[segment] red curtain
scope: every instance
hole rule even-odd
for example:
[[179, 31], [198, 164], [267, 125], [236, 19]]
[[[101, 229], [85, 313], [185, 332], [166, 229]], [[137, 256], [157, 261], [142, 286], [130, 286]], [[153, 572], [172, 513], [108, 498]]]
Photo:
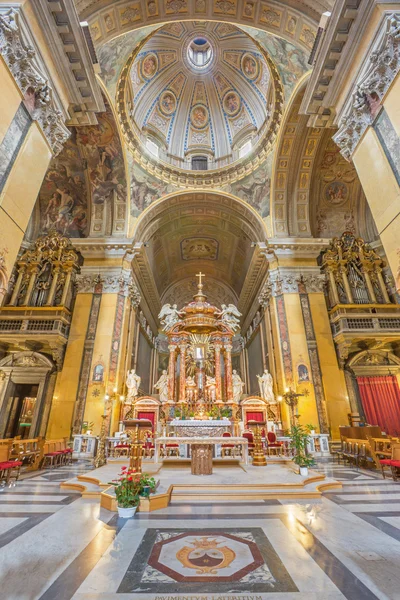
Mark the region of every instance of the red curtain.
[[137, 418], [140, 419], [147, 419], [151, 421], [152, 423], [152, 429], [154, 432], [155, 414], [154, 412], [138, 412]]
[[263, 412], [255, 411], [253, 412], [246, 412], [246, 422], [253, 420], [253, 421], [262, 422], [264, 419], [264, 414]]
[[390, 376], [357, 377], [362, 403], [368, 424], [380, 426], [382, 430], [389, 435], [400, 436], [400, 391], [396, 376]]

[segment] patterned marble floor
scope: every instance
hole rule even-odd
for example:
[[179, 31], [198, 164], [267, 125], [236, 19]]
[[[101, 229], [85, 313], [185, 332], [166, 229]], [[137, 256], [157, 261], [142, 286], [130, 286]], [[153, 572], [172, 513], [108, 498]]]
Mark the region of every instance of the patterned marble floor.
[[270, 500], [249, 502], [174, 502], [166, 509], [150, 513], [140, 513], [134, 519], [121, 520], [114, 514], [99, 508], [98, 499], [84, 499], [78, 494], [60, 490], [59, 483], [88, 470], [87, 462], [29, 476], [0, 493], [0, 598], [6, 600], [181, 600], [188, 598], [210, 600], [340, 600], [400, 599], [400, 485], [375, 473], [335, 464], [328, 460], [320, 463], [317, 469], [343, 482], [343, 489], [326, 493], [319, 501], [286, 501]]

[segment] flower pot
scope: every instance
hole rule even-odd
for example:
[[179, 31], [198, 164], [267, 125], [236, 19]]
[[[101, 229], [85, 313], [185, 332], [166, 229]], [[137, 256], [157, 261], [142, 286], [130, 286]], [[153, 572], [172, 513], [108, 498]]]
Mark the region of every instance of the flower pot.
[[300, 471], [300, 475], [305, 477], [306, 476], [308, 475], [308, 467], [299, 467]]
[[190, 420], [193, 420], [191, 421], [195, 420], [195, 417], [190, 417]]
[[311, 430], [310, 435], [313, 435], [311, 436], [315, 435], [315, 430]]
[[137, 506], [136, 506], [125, 508], [117, 506], [118, 513], [119, 517], [124, 518], [131, 518], [135, 515], [137, 508]]

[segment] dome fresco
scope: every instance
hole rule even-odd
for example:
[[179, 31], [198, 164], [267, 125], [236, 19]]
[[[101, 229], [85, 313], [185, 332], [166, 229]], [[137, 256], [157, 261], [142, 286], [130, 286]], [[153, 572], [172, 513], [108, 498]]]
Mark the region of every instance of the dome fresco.
[[133, 130], [147, 151], [161, 160], [181, 169], [195, 168], [193, 161], [200, 156], [206, 159], [206, 169], [217, 169], [230, 164], [255, 148], [268, 129], [273, 99], [273, 85], [269, 67], [262, 52], [254, 41], [247, 34], [230, 24], [193, 22], [177, 22], [164, 27], [151, 36], [143, 46], [133, 62], [130, 73], [130, 88], [127, 98], [127, 108]]

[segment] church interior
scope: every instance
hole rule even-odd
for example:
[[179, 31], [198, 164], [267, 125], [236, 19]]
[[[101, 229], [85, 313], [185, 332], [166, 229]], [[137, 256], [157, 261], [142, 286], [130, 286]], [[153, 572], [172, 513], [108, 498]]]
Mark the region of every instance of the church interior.
[[0, 0], [0, 539], [0, 580], [3, 600], [314, 600], [396, 600], [400, 595], [400, 3], [375, 0]]

